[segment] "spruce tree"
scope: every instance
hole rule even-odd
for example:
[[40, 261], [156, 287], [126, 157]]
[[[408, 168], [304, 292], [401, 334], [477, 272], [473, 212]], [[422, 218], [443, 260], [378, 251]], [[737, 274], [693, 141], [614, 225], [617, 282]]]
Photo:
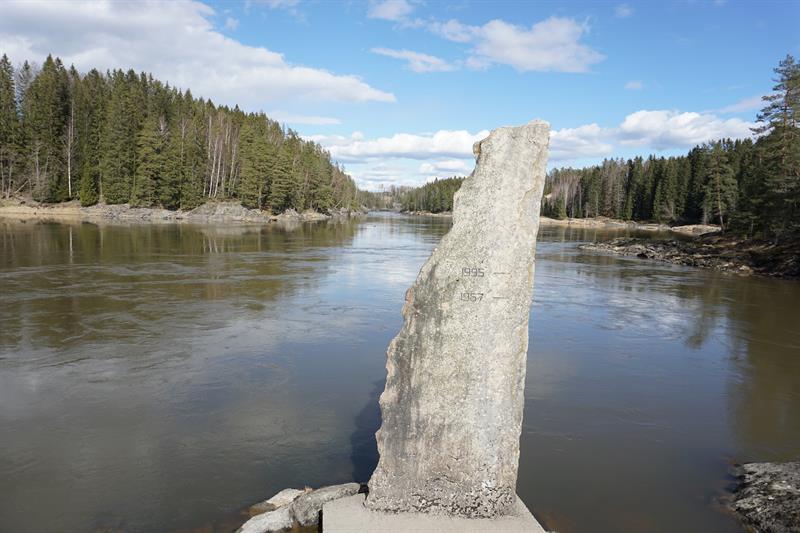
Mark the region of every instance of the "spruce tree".
[[704, 192], [704, 212], [715, 216], [724, 232], [727, 215], [734, 209], [738, 191], [738, 185], [735, 179], [733, 170], [728, 162], [728, 158], [721, 142], [717, 142], [707, 148], [708, 156], [705, 179]]
[[163, 157], [166, 145], [166, 128], [163, 121], [159, 121], [152, 116], [145, 120], [142, 130], [137, 134], [136, 153], [136, 163], [130, 203], [134, 206], [141, 207], [151, 207], [156, 203], [158, 186], [164, 169]]
[[28, 165], [31, 175], [33, 198], [42, 201], [55, 201], [63, 199], [59, 193], [63, 183], [64, 173], [63, 141], [68, 115], [68, 93], [65, 70], [60, 60], [48, 56], [39, 74], [34, 78], [25, 94], [25, 119], [27, 123], [29, 138]]
[[137, 129], [131, 118], [131, 100], [129, 94], [128, 82], [121, 71], [117, 71], [113, 73], [110, 98], [107, 107], [104, 131], [102, 136], [100, 192], [105, 202], [112, 204], [122, 204], [130, 201], [135, 167], [136, 137]]
[[0, 196], [10, 197], [15, 187], [16, 170], [16, 162], [18, 158], [18, 139], [19, 119], [15, 94], [14, 71], [10, 61], [4, 53], [0, 61]]
[[276, 213], [282, 212], [293, 206], [294, 182], [292, 172], [292, 154], [288, 143], [284, 143], [280, 151], [270, 172], [271, 184], [269, 195], [269, 205], [272, 211]]

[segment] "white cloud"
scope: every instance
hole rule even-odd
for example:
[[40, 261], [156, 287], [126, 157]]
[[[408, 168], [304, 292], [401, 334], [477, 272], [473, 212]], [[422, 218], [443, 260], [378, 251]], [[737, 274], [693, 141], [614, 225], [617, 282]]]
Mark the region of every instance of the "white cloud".
[[639, 80], [634, 80], [627, 82], [624, 87], [627, 90], [642, 90], [644, 86], [643, 82]]
[[[108, 0], [103, 2], [8, 2], [3, 4], [0, 20], [0, 48], [15, 61], [30, 60], [41, 62], [48, 53], [56, 53], [68, 64], [74, 63], [80, 70], [126, 68], [152, 72], [155, 77], [221, 103], [238, 104], [245, 109], [258, 110], [268, 101], [298, 100], [363, 102], [368, 101], [395, 102], [394, 94], [374, 88], [356, 76], [335, 74], [321, 69], [290, 64], [282, 54], [261, 47], [250, 46], [225, 36], [214, 28], [215, 12], [210, 6], [194, 1], [154, 1], [143, 4]], [[268, 5], [287, 6], [288, 2], [269, 2]]]
[[614, 147], [612, 143], [614, 135], [613, 130], [604, 129], [594, 123], [574, 128], [565, 128], [551, 132], [550, 147], [550, 161], [566, 161], [589, 158], [598, 158], [612, 155]]
[[238, 20], [232, 17], [227, 17], [224, 25], [226, 29], [231, 30], [236, 30], [239, 24]]
[[443, 23], [434, 21], [430, 23], [429, 28], [432, 32], [446, 39], [454, 42], [465, 43], [469, 42], [473, 39], [480, 28], [478, 27], [465, 25], [454, 19]]
[[393, 21], [397, 22], [404, 21], [413, 12], [414, 8], [407, 0], [385, 0], [376, 2], [369, 7], [368, 14], [369, 18]]
[[[646, 155], [654, 151], [685, 150], [702, 143], [721, 138], [743, 138], [752, 136], [750, 129], [755, 124], [736, 119], [723, 119], [709, 113], [697, 113], [662, 110], [644, 110], [629, 114], [617, 127], [603, 127], [595, 123], [551, 131], [549, 160], [554, 165], [582, 165], [609, 157], [630, 156], [632, 152]], [[469, 174], [474, 164], [472, 145], [490, 134], [485, 130], [474, 133], [464, 130], [440, 130], [432, 133], [398, 133], [391, 136], [368, 139], [358, 131], [349, 136], [335, 135], [331, 136], [319, 135], [308, 137], [328, 148], [334, 158], [348, 163], [348, 170], [361, 185], [373, 188], [378, 184], [421, 184], [432, 177], [443, 177]]]
[[333, 157], [345, 161], [358, 161], [377, 158], [401, 158], [423, 160], [435, 158], [472, 158], [472, 146], [476, 141], [481, 140], [487, 136], [489, 132], [485, 130], [472, 134], [465, 130], [440, 130], [431, 134], [420, 134], [398, 133], [390, 137], [383, 137], [367, 140], [362, 136], [349, 138], [340, 136], [310, 136], [309, 139], [314, 140], [328, 147]]
[[419, 169], [419, 173], [439, 176], [466, 175], [470, 173], [472, 169], [472, 165], [465, 160], [455, 159], [446, 159], [443, 160], [420, 164]]
[[249, 6], [254, 4], [261, 5], [268, 7], [272, 9], [290, 9], [294, 8], [299, 4], [299, 0], [247, 0], [245, 5]]
[[385, 48], [373, 48], [371, 51], [378, 54], [407, 61], [407, 67], [411, 70], [418, 73], [448, 71], [455, 70], [455, 66], [440, 58], [430, 55], [409, 50], [397, 50]]
[[723, 113], [735, 113], [751, 111], [761, 109], [764, 105], [761, 94], [743, 99], [735, 103], [719, 109], [718, 112]]
[[616, 133], [621, 145], [636, 146], [645, 146], [660, 150], [672, 148], [686, 148], [715, 139], [726, 138], [743, 138], [752, 136], [750, 129], [754, 124], [735, 118], [724, 120], [710, 113], [683, 112], [664, 110], [641, 110], [626, 116]]
[[268, 116], [272, 119], [282, 123], [292, 124], [313, 125], [336, 125], [342, 123], [338, 118], [331, 117], [297, 114], [279, 110], [268, 113]]
[[586, 72], [594, 64], [601, 61], [606, 57], [579, 41], [590, 31], [588, 25], [568, 18], [558, 17], [551, 17], [527, 28], [496, 19], [481, 26], [468, 26], [454, 20], [443, 23], [434, 22], [429, 25], [429, 29], [444, 38], [455, 42], [470, 43], [474, 46], [466, 63], [473, 68], [485, 68], [492, 64], [503, 64], [511, 66], [520, 71]]
[[627, 18], [633, 15], [633, 9], [627, 4], [618, 4], [615, 8], [615, 16], [619, 18]]

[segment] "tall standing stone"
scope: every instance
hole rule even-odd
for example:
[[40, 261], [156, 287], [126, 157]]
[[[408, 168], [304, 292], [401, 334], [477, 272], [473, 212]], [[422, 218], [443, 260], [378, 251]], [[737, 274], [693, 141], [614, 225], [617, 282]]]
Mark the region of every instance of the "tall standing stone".
[[419, 272], [417, 280], [407, 292], [403, 310], [404, 326], [388, 348], [387, 383], [380, 400], [383, 423], [376, 436], [381, 459], [369, 483], [368, 507], [374, 510], [431, 512], [470, 517], [492, 517], [506, 513], [514, 506], [523, 408], [529, 316], [533, 289], [535, 248], [549, 141], [549, 124], [540, 120], [523, 126], [498, 128], [474, 147], [477, 165], [454, 198], [453, 226]]

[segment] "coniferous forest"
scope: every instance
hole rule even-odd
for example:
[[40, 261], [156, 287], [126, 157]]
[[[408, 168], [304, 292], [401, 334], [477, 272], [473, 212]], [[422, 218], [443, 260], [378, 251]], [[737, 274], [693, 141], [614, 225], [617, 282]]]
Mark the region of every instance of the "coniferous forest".
[[[797, 234], [800, 229], [800, 64], [788, 55], [777, 67], [773, 94], [764, 98], [764, 106], [757, 118], [756, 140], [721, 140], [693, 148], [686, 155], [677, 157], [637, 157], [629, 160], [607, 159], [600, 164], [581, 169], [559, 168], [550, 172], [546, 183], [542, 214], [556, 218], [584, 218], [601, 216], [624, 220], [653, 221], [670, 224], [715, 223], [748, 235], [778, 239], [787, 234]], [[438, 212], [452, 209], [452, 195], [461, 183], [457, 177], [433, 182], [417, 189], [400, 193], [404, 210]]]
[[24, 193], [41, 202], [59, 202], [76, 199], [85, 207], [101, 201], [111, 204], [129, 203], [138, 207], [159, 206], [170, 209], [191, 209], [210, 200], [234, 199], [251, 208], [268, 208], [275, 212], [311, 209], [319, 211], [356, 207], [357, 185], [320, 145], [305, 140], [264, 115], [218, 105], [153, 79], [149, 74], [118, 70], [102, 73], [94, 69], [82, 75], [74, 67], [66, 68], [58, 58], [48, 57], [40, 69], [27, 62], [15, 69], [5, 54], [0, 60], [0, 198]]

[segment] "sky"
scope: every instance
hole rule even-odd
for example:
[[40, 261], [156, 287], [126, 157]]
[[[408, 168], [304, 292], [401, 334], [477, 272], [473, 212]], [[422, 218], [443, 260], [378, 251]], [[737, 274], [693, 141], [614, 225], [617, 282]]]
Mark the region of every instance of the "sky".
[[326, 1], [322, 0], [174, 1], [3, 1], [0, 5], [0, 53], [6, 53], [16, 65], [25, 60], [41, 63], [50, 52], [84, 72], [90, 69], [133, 68], [218, 103], [263, 112], [304, 136], [325, 146], [362, 188], [377, 190], [393, 185], [419, 185], [438, 177], [469, 174], [473, 166], [472, 145], [494, 128], [543, 118], [551, 124], [550, 167], [593, 165], [605, 158], [680, 154], [701, 143], [723, 137], [748, 138], [763, 95], [771, 93], [773, 69], [787, 53], [800, 57], [800, 1], [671, 0], [640, 2], [516, 2], [405, 0]]

